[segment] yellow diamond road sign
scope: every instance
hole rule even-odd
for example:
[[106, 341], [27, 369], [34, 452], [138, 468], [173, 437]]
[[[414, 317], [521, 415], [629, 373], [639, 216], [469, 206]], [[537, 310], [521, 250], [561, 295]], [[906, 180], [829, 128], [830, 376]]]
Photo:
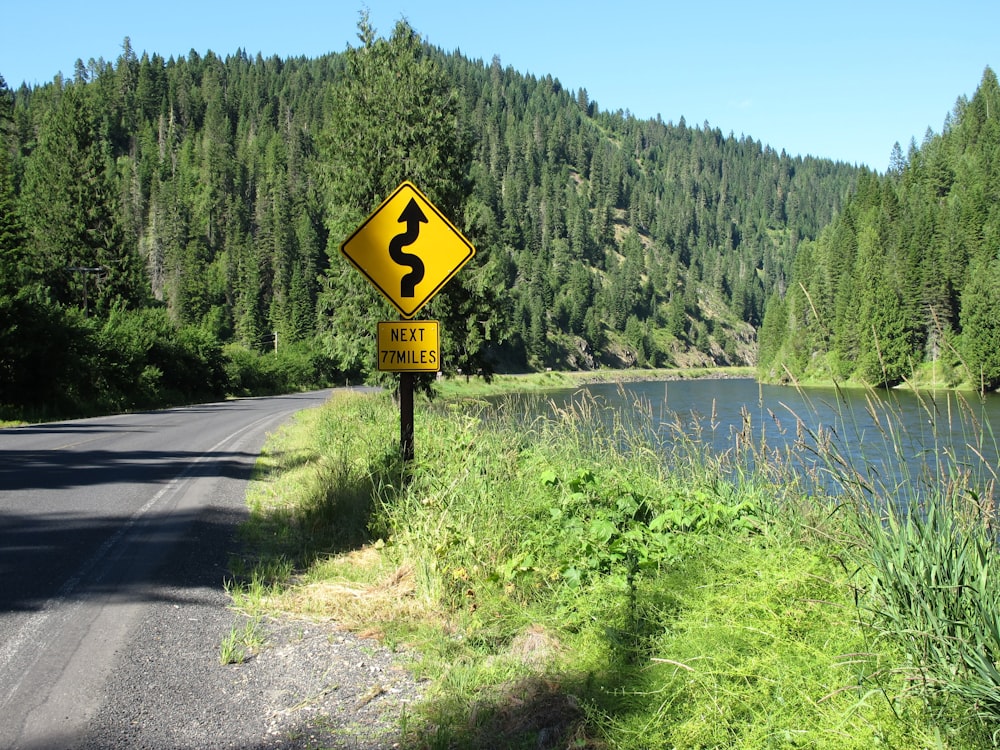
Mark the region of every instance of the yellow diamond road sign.
[[412, 318], [455, 274], [475, 253], [474, 247], [461, 233], [416, 187], [407, 181], [402, 183], [340, 247], [341, 252], [396, 308], [404, 319]]

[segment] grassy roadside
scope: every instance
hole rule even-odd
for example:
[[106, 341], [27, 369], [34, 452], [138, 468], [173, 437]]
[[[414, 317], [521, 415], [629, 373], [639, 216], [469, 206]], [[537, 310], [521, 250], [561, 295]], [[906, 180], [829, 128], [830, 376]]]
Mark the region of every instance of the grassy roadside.
[[869, 625], [858, 572], [869, 567], [864, 539], [849, 508], [798, 492], [793, 477], [746, 475], [736, 455], [725, 467], [691, 443], [676, 445], [665, 463], [659, 447], [635, 442], [639, 431], [619, 422], [609, 432], [588, 402], [547, 419], [481, 412], [473, 403], [439, 402], [417, 406], [417, 462], [404, 470], [397, 461], [398, 413], [388, 397], [342, 393], [324, 409], [306, 412], [267, 444], [250, 495], [252, 518], [245, 531], [257, 556], [247, 562], [233, 602], [252, 616], [274, 615], [331, 619], [406, 649], [413, 670], [430, 681], [427, 701], [406, 721], [409, 748], [539, 747], [646, 748], [658, 747], [968, 748], [981, 746], [978, 723], [966, 721], [943, 699], [932, 707], [913, 688], [904, 647]]

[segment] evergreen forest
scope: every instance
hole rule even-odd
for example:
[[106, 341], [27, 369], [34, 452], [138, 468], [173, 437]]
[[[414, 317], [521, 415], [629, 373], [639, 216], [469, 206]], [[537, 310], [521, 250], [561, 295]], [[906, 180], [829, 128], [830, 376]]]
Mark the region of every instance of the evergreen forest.
[[760, 330], [760, 369], [766, 378], [852, 380], [889, 388], [905, 381], [971, 385], [982, 392], [1000, 387], [1000, 89], [995, 73], [988, 67], [972, 99], [959, 98], [940, 135], [928, 131], [921, 145], [911, 142], [906, 155], [896, 143], [886, 175], [863, 172], [849, 201], [818, 237], [799, 243], [787, 284], [772, 290]]
[[958, 102], [943, 131], [903, 154], [897, 146], [887, 174], [819, 158], [799, 157], [713, 127], [605, 111], [582, 90], [567, 90], [552, 76], [537, 77], [431, 46], [404, 21], [381, 37], [362, 13], [356, 46], [315, 59], [196, 52], [177, 58], [134, 52], [127, 37], [117, 61], [79, 60], [71, 78], [58, 75], [47, 85], [10, 87], [0, 76], [0, 407], [4, 416], [30, 418], [146, 407], [199, 399], [377, 379], [375, 322], [398, 316], [339, 252], [339, 245], [402, 180], [411, 180], [476, 246], [476, 256], [420, 314], [442, 322], [442, 366], [451, 373], [759, 363], [764, 378], [822, 373], [891, 385], [925, 362], [939, 362], [952, 379], [1000, 385], [996, 300], [1000, 129], [996, 78], [988, 68], [973, 100]]

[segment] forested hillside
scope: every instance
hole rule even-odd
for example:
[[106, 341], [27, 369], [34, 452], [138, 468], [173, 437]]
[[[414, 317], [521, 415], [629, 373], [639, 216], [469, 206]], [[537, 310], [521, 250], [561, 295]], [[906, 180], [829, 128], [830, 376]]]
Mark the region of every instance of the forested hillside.
[[[633, 118], [628, 112], [603, 112], [584, 90], [567, 91], [552, 76], [538, 78], [429, 46], [402, 21], [388, 38], [379, 38], [363, 17], [357, 47], [316, 59], [281, 59], [194, 52], [178, 59], [135, 53], [127, 38], [117, 61], [79, 62], [72, 77], [37, 87], [0, 88], [0, 405], [18, 408], [102, 402], [98, 408], [124, 408], [170, 400], [370, 376], [375, 368], [372, 321], [396, 316], [338, 253], [339, 244], [401, 179], [410, 179], [449, 215], [477, 247], [477, 255], [426, 311], [443, 322], [445, 368], [462, 370], [756, 362], [755, 330], [774, 291], [787, 292], [795, 254], [838, 214], [861, 174], [855, 167], [813, 158], [790, 157], [751, 139], [702, 126]], [[868, 174], [863, 184], [883, 184]]]
[[988, 67], [972, 99], [960, 98], [939, 136], [929, 131], [922, 144], [911, 143], [907, 155], [896, 145], [890, 170], [884, 177], [865, 173], [843, 211], [816, 241], [801, 242], [787, 287], [775, 289], [768, 304], [760, 344], [761, 369], [766, 377], [853, 379], [871, 384], [891, 386], [912, 378], [958, 385], [965, 381], [984, 391], [1000, 387], [1000, 91], [995, 73]]

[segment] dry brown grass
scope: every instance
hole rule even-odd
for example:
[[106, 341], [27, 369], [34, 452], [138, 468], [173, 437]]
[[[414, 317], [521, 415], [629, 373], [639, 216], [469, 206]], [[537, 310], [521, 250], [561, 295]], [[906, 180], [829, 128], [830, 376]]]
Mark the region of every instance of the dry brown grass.
[[508, 649], [508, 655], [524, 665], [535, 668], [540, 669], [552, 663], [565, 649], [556, 637], [540, 625], [532, 625], [513, 639]]
[[430, 617], [433, 613], [427, 602], [417, 596], [417, 589], [413, 566], [406, 564], [391, 567], [382, 551], [374, 546], [370, 545], [330, 559], [323, 565], [324, 575], [312, 575], [293, 584], [280, 598], [276, 605], [285, 614], [335, 622], [348, 629], [364, 632], [378, 628], [379, 623], [409, 621]]

